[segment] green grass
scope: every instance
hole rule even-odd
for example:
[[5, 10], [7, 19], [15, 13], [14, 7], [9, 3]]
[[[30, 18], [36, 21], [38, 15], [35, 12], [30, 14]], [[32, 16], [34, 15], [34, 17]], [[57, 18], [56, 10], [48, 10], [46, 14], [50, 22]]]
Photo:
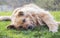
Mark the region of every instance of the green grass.
[[[48, 28], [44, 26], [40, 28], [38, 27], [37, 29], [37, 27], [33, 30], [13, 30], [11, 29], [9, 30], [5, 27], [10, 24], [10, 21], [1, 21], [0, 24], [0, 38], [60, 38], [60, 30], [56, 33], [49, 32]], [[55, 20], [60, 21], [60, 11], [55, 11], [50, 13], [54, 16]], [[10, 13], [6, 12], [0, 12], [0, 16], [6, 16], [4, 15], [8, 16], [9, 15], [10, 17], [11, 13], [10, 11]], [[59, 29], [60, 29], [60, 28], [59, 27]]]
[[4, 12], [0, 12], [0, 16], [4, 15], [2, 16], [8, 16], [9, 14], [9, 17], [12, 13], [12, 11], [6, 11]]

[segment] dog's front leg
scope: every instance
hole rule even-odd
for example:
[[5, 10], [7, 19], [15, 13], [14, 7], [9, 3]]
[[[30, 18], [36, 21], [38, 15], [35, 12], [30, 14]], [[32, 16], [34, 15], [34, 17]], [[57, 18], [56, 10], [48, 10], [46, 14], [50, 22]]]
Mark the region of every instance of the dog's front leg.
[[45, 13], [41, 13], [40, 16], [45, 23], [46, 23], [49, 28], [49, 31], [56, 32], [58, 31], [58, 25], [53, 18], [52, 15], [51, 16], [48, 12], [47, 14]]

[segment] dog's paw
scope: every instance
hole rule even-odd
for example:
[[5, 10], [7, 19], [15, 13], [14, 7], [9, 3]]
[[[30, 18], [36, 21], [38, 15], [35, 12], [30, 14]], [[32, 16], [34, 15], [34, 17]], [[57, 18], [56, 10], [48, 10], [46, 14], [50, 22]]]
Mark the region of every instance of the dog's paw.
[[53, 28], [48, 31], [54, 32], [52, 33], [58, 32], [58, 27], [53, 27]]

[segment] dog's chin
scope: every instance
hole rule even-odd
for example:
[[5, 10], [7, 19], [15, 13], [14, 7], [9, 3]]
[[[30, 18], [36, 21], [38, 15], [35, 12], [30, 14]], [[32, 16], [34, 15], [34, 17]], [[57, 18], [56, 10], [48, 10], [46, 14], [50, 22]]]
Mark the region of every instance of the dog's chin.
[[22, 26], [17, 27], [20, 29], [27, 30], [31, 29], [30, 30], [34, 29], [34, 25], [30, 24], [32, 25], [27, 25], [26, 27]]

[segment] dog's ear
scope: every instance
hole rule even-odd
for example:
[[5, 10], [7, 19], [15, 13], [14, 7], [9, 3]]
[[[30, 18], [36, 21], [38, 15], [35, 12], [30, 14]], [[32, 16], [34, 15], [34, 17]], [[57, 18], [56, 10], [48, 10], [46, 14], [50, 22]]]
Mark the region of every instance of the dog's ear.
[[15, 25], [11, 25], [7, 26], [7, 29], [17, 29], [13, 26]]
[[19, 12], [17, 11], [21, 9], [20, 8], [16, 8], [13, 12], [12, 16], [13, 15], [15, 15], [15, 13]]
[[21, 10], [18, 14], [18, 16], [24, 16], [24, 12], [22, 11]]

